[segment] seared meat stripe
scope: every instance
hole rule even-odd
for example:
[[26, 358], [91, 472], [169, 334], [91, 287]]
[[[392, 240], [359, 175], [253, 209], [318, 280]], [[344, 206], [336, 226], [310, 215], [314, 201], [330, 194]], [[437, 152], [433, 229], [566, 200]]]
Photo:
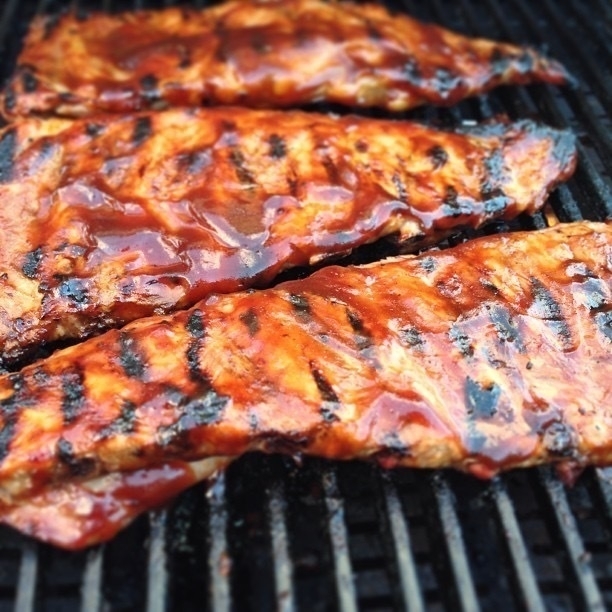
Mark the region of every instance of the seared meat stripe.
[[482, 237], [448, 250], [398, 258], [360, 267], [326, 267], [304, 280], [286, 282], [272, 289], [211, 296], [188, 311], [140, 320], [68, 349], [0, 379], [0, 494], [7, 505], [33, 495], [44, 485], [151, 467], [177, 459], [190, 461], [208, 456], [237, 456], [250, 450], [302, 453], [337, 459], [376, 459], [386, 466], [455, 467], [486, 478], [504, 469], [547, 462], [610, 464], [612, 431], [612, 224], [581, 222], [540, 231]]
[[568, 76], [561, 65], [528, 48], [482, 39], [472, 39], [400, 14], [390, 15], [385, 8], [373, 4], [327, 3], [317, 0], [234, 0], [201, 10], [178, 8], [111, 15], [94, 13], [34, 18], [14, 75], [6, 87], [0, 108], [7, 118], [37, 113], [83, 116], [105, 111], [122, 113], [168, 106], [199, 106], [212, 104], [285, 107], [324, 101], [364, 107], [376, 106], [399, 112], [425, 103], [449, 106], [470, 95], [484, 92], [502, 84], [518, 84], [540, 81], [563, 83]]
[[549, 191], [572, 173], [575, 162], [574, 138], [568, 133], [530, 123], [497, 124], [456, 133], [445, 132], [410, 123], [312, 114], [222, 108], [206, 110], [178, 110], [122, 116], [100, 116], [92, 120], [22, 120], [0, 131], [0, 346], [5, 365], [23, 357], [27, 350], [51, 340], [84, 337], [137, 318], [190, 306], [211, 292], [228, 292], [269, 282], [284, 268], [308, 264], [393, 233], [414, 248], [442, 237], [454, 229], [534, 211], [543, 204]]

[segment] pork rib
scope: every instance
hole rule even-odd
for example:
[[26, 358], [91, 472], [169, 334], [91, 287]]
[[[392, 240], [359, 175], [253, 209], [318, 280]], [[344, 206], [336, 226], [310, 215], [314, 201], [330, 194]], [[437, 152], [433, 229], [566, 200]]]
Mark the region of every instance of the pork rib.
[[139, 11], [113, 15], [94, 13], [87, 15], [70, 13], [60, 17], [39, 16], [33, 21], [15, 71], [6, 88], [0, 106], [6, 118], [36, 113], [82, 116], [104, 111], [122, 113], [168, 106], [198, 106], [212, 104], [285, 107], [322, 101], [400, 111], [426, 103], [447, 105], [502, 84], [518, 84], [539, 81], [562, 83], [568, 78], [562, 66], [531, 49], [483, 39], [472, 39], [400, 14], [390, 15], [385, 8], [373, 4], [327, 3], [317, 0], [275, 0], [266, 2], [235, 0], [201, 10], [174, 8], [156, 11]]
[[0, 343], [5, 365], [23, 357], [28, 349], [56, 339], [81, 338], [137, 318], [191, 305], [213, 291], [227, 292], [268, 282], [281, 270], [296, 265], [305, 265], [393, 233], [416, 248], [455, 229], [537, 210], [553, 187], [572, 173], [576, 159], [572, 134], [524, 121], [513, 124], [496, 124], [453, 134], [410, 123], [312, 114], [221, 108], [204, 110], [174, 110], [123, 116], [98, 116], [95, 120], [33, 119], [19, 121], [0, 132]]
[[542, 230], [480, 238], [449, 249], [357, 267], [326, 267], [306, 279], [284, 283], [268, 290], [211, 296], [186, 312], [143, 319], [68, 349], [0, 379], [0, 496], [7, 505], [36, 494], [40, 487], [116, 472], [143, 469], [178, 459], [190, 461], [210, 456], [238, 456], [250, 450], [302, 453], [336, 459], [377, 459], [386, 466], [455, 467], [487, 478], [500, 470], [546, 462], [609, 464], [612, 458], [612, 224], [581, 222]]

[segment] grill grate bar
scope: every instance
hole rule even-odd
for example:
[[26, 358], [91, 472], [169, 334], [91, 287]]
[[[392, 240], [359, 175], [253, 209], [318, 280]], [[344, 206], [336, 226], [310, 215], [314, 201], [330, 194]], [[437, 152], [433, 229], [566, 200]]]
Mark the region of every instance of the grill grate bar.
[[[599, 89], [601, 93], [607, 100], [607, 104], [612, 103], [612, 90], [609, 80], [605, 78], [601, 71], [601, 62], [599, 57], [593, 55], [585, 50], [585, 41], [581, 41], [577, 39], [572, 30], [565, 21], [559, 19], [558, 11], [550, 5], [550, 0], [543, 0], [542, 5], [556, 27], [550, 28], [551, 23], [547, 21], [545, 34], [543, 31], [542, 23], [536, 20], [532, 19], [532, 14], [529, 10], [525, 8], [523, 0], [518, 0], [517, 5], [519, 9], [532, 23], [542, 34], [543, 38], [549, 37], [551, 33], [560, 34], [559, 38], [563, 38], [571, 47], [573, 52], [580, 58], [582, 66], [586, 66], [591, 74], [589, 81], [593, 86]], [[563, 45], [563, 39], [559, 42]]]
[[150, 533], [149, 540], [148, 573], [147, 596], [147, 612], [163, 612], [166, 608], [168, 579], [167, 562], [167, 558], [165, 548], [165, 543], [166, 527], [168, 516], [167, 510], [149, 512]]
[[81, 608], [82, 612], [97, 612], [101, 610], [102, 606], [102, 584], [104, 547], [103, 545], [90, 550], [87, 555], [85, 567], [83, 574], [81, 590]]
[[339, 609], [343, 612], [357, 612], [357, 602], [351, 562], [349, 552], [348, 535], [344, 517], [344, 502], [338, 486], [336, 471], [333, 467], [325, 468], [322, 479], [323, 488], [328, 515], [328, 526], [332, 549]]
[[516, 579], [520, 588], [524, 605], [532, 612], [544, 612], [545, 608], [538, 586], [533, 568], [518, 522], [513, 505], [503, 481], [498, 476], [491, 484], [492, 497], [504, 532], [505, 540], [509, 550]]
[[387, 473], [382, 473], [383, 492], [392, 538], [404, 602], [407, 609], [411, 612], [421, 612], [425, 609], [416, 565], [412, 551], [407, 519], [402, 510], [396, 487]]
[[269, 519], [269, 525], [272, 543], [277, 610], [281, 612], [291, 612], [296, 609], [292, 580], [292, 566], [289, 551], [289, 543], [285, 517], [286, 511], [286, 502], [284, 488], [281, 482], [277, 482], [270, 488], [268, 505]]
[[228, 516], [228, 506], [226, 500], [226, 487], [225, 474], [222, 470], [216, 478], [213, 484], [208, 491], [207, 496], [209, 500], [210, 513], [209, 520], [209, 555], [208, 559], [210, 575], [212, 609], [216, 612], [229, 612], [231, 605], [230, 585], [229, 581], [230, 559], [228, 552], [227, 538]]
[[571, 562], [572, 569], [577, 579], [586, 609], [593, 611], [605, 611], [605, 606], [590, 563], [590, 555], [585, 549], [574, 516], [571, 511], [563, 485], [557, 478], [552, 475], [550, 468], [539, 468], [540, 479], [552, 506], [557, 524], [561, 532], [565, 546]]
[[34, 610], [36, 595], [36, 586], [38, 570], [38, 547], [35, 541], [28, 540], [23, 544], [16, 598], [15, 610], [19, 612], [29, 612]]
[[455, 582], [457, 595], [461, 609], [469, 612], [480, 609], [463, 539], [462, 529], [456, 512], [454, 496], [443, 473], [436, 473], [430, 478], [437, 504], [438, 515], [440, 520], [451, 567]]
[[596, 481], [601, 495], [603, 499], [608, 519], [612, 521], [612, 468], [598, 468], [595, 470], [596, 476]]

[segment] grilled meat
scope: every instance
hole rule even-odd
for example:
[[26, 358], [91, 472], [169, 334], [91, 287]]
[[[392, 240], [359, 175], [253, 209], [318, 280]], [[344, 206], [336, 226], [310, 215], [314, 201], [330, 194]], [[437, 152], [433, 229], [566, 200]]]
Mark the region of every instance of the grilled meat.
[[175, 461], [156, 467], [127, 472], [119, 472], [80, 482], [67, 482], [58, 486], [47, 488], [30, 498], [0, 508], [0, 521], [29, 535], [54, 545], [76, 550], [108, 540], [143, 512], [159, 506], [194, 484], [212, 478], [229, 463], [229, 459], [214, 457], [190, 463]]
[[219, 104], [286, 107], [322, 101], [400, 111], [426, 103], [448, 105], [501, 84], [540, 81], [563, 83], [568, 77], [562, 66], [528, 48], [481, 39], [472, 39], [400, 14], [390, 15], [385, 8], [371, 4], [327, 3], [316, 0], [235, 0], [202, 10], [174, 8], [109, 15], [95, 13], [87, 16], [72, 13], [59, 17], [38, 17], [34, 19], [13, 77], [8, 83], [0, 107], [7, 118], [35, 113], [82, 116], [104, 111], [125, 113], [149, 108]]
[[70, 348], [0, 379], [0, 495], [7, 505], [35, 494], [41, 487], [116, 472], [153, 467], [176, 459], [190, 461], [209, 456], [237, 456], [249, 450], [311, 454], [336, 459], [374, 458], [386, 466], [455, 467], [486, 478], [503, 469], [547, 462], [609, 464], [612, 426], [612, 224], [580, 222], [537, 231], [484, 237], [449, 249], [357, 267], [326, 267], [306, 279], [287, 282], [268, 290], [211, 296], [188, 311], [140, 320]]
[[140, 317], [189, 306], [213, 291], [228, 292], [268, 282], [284, 268], [311, 263], [393, 233], [415, 248], [459, 228], [537, 210], [553, 187], [572, 173], [575, 162], [574, 140], [571, 134], [527, 122], [489, 125], [460, 133], [443, 132], [411, 123], [299, 113], [220, 108], [98, 117], [94, 120], [22, 120], [0, 131], [0, 268], [0, 345], [5, 366], [49, 340], [81, 338]]

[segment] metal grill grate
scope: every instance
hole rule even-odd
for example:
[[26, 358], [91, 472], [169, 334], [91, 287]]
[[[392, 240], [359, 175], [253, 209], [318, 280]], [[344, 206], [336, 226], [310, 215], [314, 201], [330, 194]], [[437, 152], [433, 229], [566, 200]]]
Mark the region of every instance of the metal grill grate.
[[[289, 459], [256, 455], [240, 459], [208, 492], [201, 486], [186, 492], [173, 507], [142, 517], [109, 544], [81, 553], [67, 553], [30, 541], [7, 529], [0, 529], [0, 610], [138, 610], [310, 610], [518, 610], [602, 610], [612, 606], [612, 471], [590, 469], [572, 489], [565, 489], [548, 468], [518, 471], [484, 484], [462, 475], [401, 470], [385, 473], [373, 466], [308, 460], [299, 468]], [[568, 126], [579, 136], [580, 165], [574, 178], [551, 197], [552, 210], [561, 221], [583, 218], [598, 219], [612, 216], [612, 94], [612, 5], [609, 0], [530, 3], [526, 0], [499, 2], [495, 0], [389, 0], [389, 6], [470, 34], [543, 45], [581, 81], [578, 89], [559, 89], [544, 85], [503, 89], [448, 110], [421, 109], [406, 115], [424, 120], [452, 121], [466, 117], [478, 119], [502, 112], [514, 118], [532, 116], [553, 125]], [[30, 18], [36, 12], [54, 12], [64, 7], [64, 1], [7, 0], [0, 15], [1, 77], [9, 74]], [[73, 1], [75, 7], [112, 10], [170, 5], [172, 1]], [[545, 226], [545, 214], [515, 222], [526, 228]]]

